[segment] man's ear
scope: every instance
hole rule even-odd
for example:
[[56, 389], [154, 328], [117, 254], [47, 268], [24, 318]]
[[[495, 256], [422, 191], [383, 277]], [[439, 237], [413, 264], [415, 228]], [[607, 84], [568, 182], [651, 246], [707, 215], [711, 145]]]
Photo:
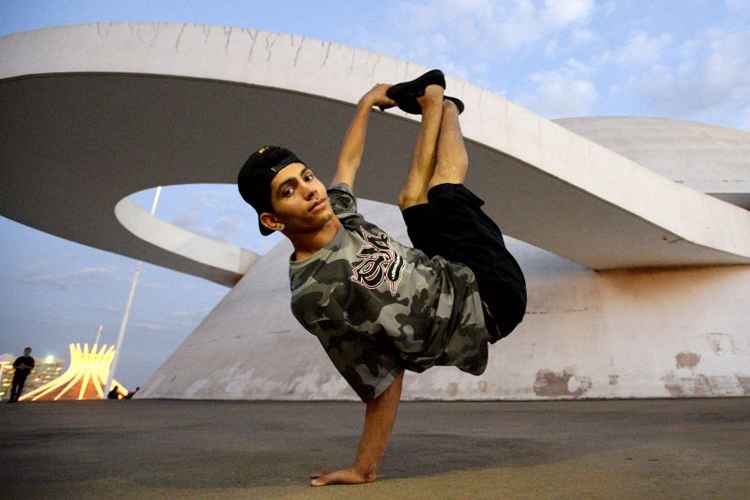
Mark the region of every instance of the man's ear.
[[263, 212], [260, 217], [261, 223], [268, 228], [274, 231], [279, 231], [283, 230], [285, 226], [274, 214], [267, 212]]

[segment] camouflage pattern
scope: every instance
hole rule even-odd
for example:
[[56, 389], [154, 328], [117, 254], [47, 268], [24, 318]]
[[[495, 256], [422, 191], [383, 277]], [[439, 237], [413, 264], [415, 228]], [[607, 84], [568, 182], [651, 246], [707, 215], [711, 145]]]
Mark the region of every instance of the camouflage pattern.
[[475, 276], [467, 266], [448, 261], [439, 256], [428, 258], [424, 253], [393, 240], [381, 229], [365, 220], [357, 211], [356, 200], [347, 184], [340, 184], [328, 190], [332, 207], [344, 226], [331, 243], [303, 262], [290, 261], [291, 305], [293, 314], [306, 329], [317, 337], [333, 363], [363, 401], [373, 399], [387, 389], [402, 368], [420, 372], [436, 365], [451, 365], [476, 376], [484, 372], [487, 362], [487, 333]]

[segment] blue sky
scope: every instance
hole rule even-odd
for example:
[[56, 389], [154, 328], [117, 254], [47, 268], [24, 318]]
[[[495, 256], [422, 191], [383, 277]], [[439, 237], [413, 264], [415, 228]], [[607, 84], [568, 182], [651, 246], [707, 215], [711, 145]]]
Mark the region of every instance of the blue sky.
[[[423, 0], [371, 2], [351, 1], [157, 1], [3, 0], [0, 4], [0, 36], [45, 27], [100, 21], [167, 21], [236, 26], [299, 34], [372, 50], [455, 74], [496, 92], [547, 117], [606, 115], [666, 116], [750, 130], [750, 0], [664, 0], [656, 2], [629, 0]], [[19, 353], [26, 344], [34, 347], [34, 355], [66, 355], [68, 342], [93, 340], [98, 324], [104, 324], [104, 342], [114, 343], [136, 261], [56, 238], [0, 217], [0, 281], [0, 352]], [[228, 291], [221, 286], [146, 264], [136, 297], [117, 377], [130, 386], [142, 384]], [[165, 188], [157, 215], [184, 227], [264, 253], [278, 240], [259, 238], [252, 211], [239, 198], [233, 186], [199, 185]], [[154, 191], [133, 194], [137, 202], [148, 208]]]

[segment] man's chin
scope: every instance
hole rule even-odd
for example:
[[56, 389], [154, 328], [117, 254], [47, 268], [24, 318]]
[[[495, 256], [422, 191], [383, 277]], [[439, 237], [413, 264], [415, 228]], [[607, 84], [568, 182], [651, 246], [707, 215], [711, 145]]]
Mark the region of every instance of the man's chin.
[[297, 230], [290, 231], [295, 234], [313, 234], [321, 232], [327, 229], [331, 224], [335, 223], [335, 215], [332, 211], [327, 214], [321, 214], [321, 216], [317, 217], [308, 224], [303, 227], [301, 227]]

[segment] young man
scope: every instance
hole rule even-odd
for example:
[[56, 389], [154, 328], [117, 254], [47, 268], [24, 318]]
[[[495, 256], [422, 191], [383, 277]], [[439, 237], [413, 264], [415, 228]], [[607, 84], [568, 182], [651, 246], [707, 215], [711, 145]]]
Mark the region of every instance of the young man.
[[[335, 176], [328, 191], [308, 166], [289, 150], [275, 146], [264, 146], [251, 155], [238, 175], [238, 187], [243, 198], [257, 210], [261, 233], [282, 232], [295, 247], [289, 263], [293, 314], [308, 331], [317, 336], [335, 366], [367, 406], [364, 427], [353, 466], [312, 476], [312, 486], [373, 482], [394, 422], [401, 393], [404, 369], [421, 372], [434, 365], [451, 365], [476, 376], [484, 372], [487, 362], [487, 345], [507, 336], [524, 317], [527, 291], [521, 269], [505, 247], [500, 229], [480, 210], [483, 202], [463, 185], [469, 163], [458, 120], [463, 104], [458, 99], [444, 96], [445, 79], [438, 69], [411, 81], [395, 85], [377, 84], [361, 98], [354, 118], [344, 138]], [[407, 112], [423, 115], [412, 161], [398, 200], [414, 249], [399, 243], [359, 215], [352, 187], [363, 154], [369, 113], [374, 106], [386, 109], [397, 105]]]
[[19, 357], [14, 361], [13, 366], [15, 370], [12, 382], [10, 397], [8, 403], [18, 402], [23, 390], [26, 379], [35, 366], [35, 362], [33, 357], [31, 357], [32, 347], [26, 347], [22, 356]]

